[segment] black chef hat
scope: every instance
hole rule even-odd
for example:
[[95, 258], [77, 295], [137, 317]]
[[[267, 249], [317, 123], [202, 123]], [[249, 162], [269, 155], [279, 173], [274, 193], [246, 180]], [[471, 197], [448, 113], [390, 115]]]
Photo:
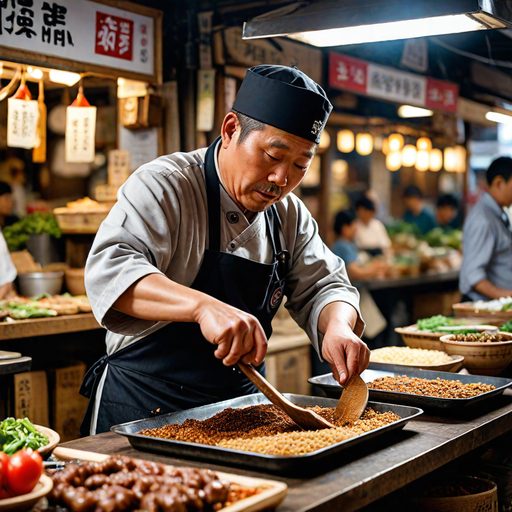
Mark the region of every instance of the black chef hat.
[[233, 110], [254, 119], [316, 143], [320, 142], [320, 136], [333, 106], [328, 99], [324, 90], [314, 81], [299, 69], [278, 65], [258, 65], [248, 70], [239, 90], [233, 106]]

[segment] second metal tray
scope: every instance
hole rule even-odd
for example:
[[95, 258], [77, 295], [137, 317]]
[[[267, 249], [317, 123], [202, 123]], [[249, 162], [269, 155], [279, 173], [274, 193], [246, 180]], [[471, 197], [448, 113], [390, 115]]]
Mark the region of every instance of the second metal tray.
[[[475, 375], [467, 375], [447, 372], [416, 369], [401, 365], [388, 365], [388, 369], [367, 369], [360, 375], [365, 382], [369, 383], [378, 378], [389, 376], [396, 376], [405, 375], [411, 377], [430, 379], [442, 378], [448, 380], [458, 380], [464, 383], [482, 383], [494, 385], [496, 389], [470, 398], [440, 398], [407, 393], [369, 389], [369, 395], [372, 400], [376, 400], [403, 404], [425, 408], [442, 410], [468, 408], [478, 404], [502, 393], [508, 387], [512, 385], [512, 379], [507, 378]], [[338, 382], [334, 379], [331, 373], [309, 378], [310, 383], [321, 388], [328, 397], [339, 398], [342, 389]]]
[[[328, 460], [336, 458], [340, 453], [353, 446], [369, 441], [395, 429], [401, 429], [410, 420], [423, 412], [420, 408], [381, 403], [371, 402], [367, 404], [379, 412], [394, 411], [401, 419], [395, 422], [305, 455], [288, 456], [268, 455], [201, 444], [145, 436], [137, 433], [146, 428], [156, 428], [171, 423], [181, 423], [188, 419], [204, 420], [229, 407], [238, 408], [270, 402], [260, 393], [250, 395], [187, 410], [112, 426], [111, 431], [127, 437], [133, 447], [140, 450], [164, 453], [177, 457], [184, 457], [202, 459], [224, 464], [234, 464], [256, 469], [282, 473], [296, 472], [300, 468], [311, 470]], [[301, 395], [285, 394], [294, 403], [301, 406], [309, 406], [336, 407], [337, 400], [326, 398]]]

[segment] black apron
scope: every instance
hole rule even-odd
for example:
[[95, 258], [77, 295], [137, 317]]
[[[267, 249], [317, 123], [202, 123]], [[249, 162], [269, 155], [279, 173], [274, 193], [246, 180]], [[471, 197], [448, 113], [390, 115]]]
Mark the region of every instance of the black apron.
[[[97, 387], [105, 369], [107, 373], [102, 391], [95, 433], [108, 431], [112, 425], [194, 407], [253, 393], [257, 390], [236, 367], [227, 367], [213, 355], [216, 347], [204, 338], [197, 323], [173, 322], [109, 356], [105, 355], [90, 368], [83, 382], [81, 393], [91, 399], [81, 429], [83, 435], [89, 434]], [[282, 300], [285, 285], [284, 278], [289, 257], [288, 252], [281, 249], [277, 211], [274, 206], [265, 211], [265, 219], [274, 254], [272, 264], [263, 264], [220, 251], [220, 186], [214, 162], [216, 140], [207, 150], [204, 167], [205, 171], [209, 229], [209, 245], [198, 273], [191, 287], [258, 317], [268, 339], [272, 333], [271, 322]], [[257, 370], [264, 372], [263, 363]]]

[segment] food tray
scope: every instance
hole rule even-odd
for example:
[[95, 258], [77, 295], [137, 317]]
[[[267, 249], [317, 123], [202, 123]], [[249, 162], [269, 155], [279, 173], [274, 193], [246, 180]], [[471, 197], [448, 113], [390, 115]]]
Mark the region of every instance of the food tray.
[[[458, 380], [464, 383], [474, 383], [478, 382], [495, 385], [496, 389], [475, 397], [458, 399], [448, 398], [438, 398], [405, 393], [376, 390], [369, 389], [369, 395], [372, 400], [386, 401], [424, 408], [442, 410], [467, 408], [482, 403], [490, 398], [501, 394], [508, 387], [512, 385], [512, 379], [477, 375], [466, 375], [447, 372], [413, 369], [407, 366], [399, 365], [391, 365], [387, 370], [367, 369], [360, 375], [367, 384], [380, 377], [406, 375], [404, 376], [432, 379], [440, 378], [448, 380]], [[309, 378], [310, 383], [321, 388], [329, 397], [339, 397], [341, 387], [333, 377], [331, 373]]]
[[[271, 403], [263, 394], [257, 393], [187, 410], [112, 426], [111, 431], [127, 437], [132, 446], [137, 449], [165, 453], [177, 457], [188, 457], [244, 466], [254, 469], [284, 473], [314, 470], [321, 467], [328, 460], [337, 458], [342, 452], [351, 447], [378, 437], [387, 432], [402, 428], [408, 421], [422, 413], [421, 409], [390, 404], [370, 402], [367, 404], [379, 412], [391, 411], [400, 416], [400, 420], [360, 435], [307, 454], [291, 456], [268, 455], [241, 451], [214, 446], [151, 437], [138, 434], [141, 429], [160, 427], [169, 423], [181, 423], [188, 419], [204, 420], [229, 407], [238, 408], [254, 405]], [[310, 406], [335, 407], [338, 401], [329, 398], [290, 394], [284, 395], [294, 403], [302, 407]]]
[[504, 311], [492, 311], [475, 309], [472, 302], [464, 302], [462, 303], [457, 303], [452, 305], [453, 310], [456, 317], [462, 317], [487, 318], [486, 323], [492, 323], [499, 322], [498, 325], [512, 319], [512, 310]]
[[387, 370], [392, 369], [397, 366], [403, 366], [407, 368], [420, 369], [436, 371], [457, 372], [464, 366], [464, 355], [448, 355], [451, 358], [450, 362], [431, 365], [421, 364], [407, 364], [398, 365], [394, 363], [370, 361], [368, 368], [379, 370]]

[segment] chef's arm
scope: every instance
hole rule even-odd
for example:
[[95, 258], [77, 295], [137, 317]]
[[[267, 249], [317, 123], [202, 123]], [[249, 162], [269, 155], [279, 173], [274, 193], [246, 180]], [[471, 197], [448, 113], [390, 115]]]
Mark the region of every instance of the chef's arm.
[[332, 302], [324, 307], [319, 315], [318, 328], [323, 335], [322, 348], [322, 356], [331, 366], [335, 378], [341, 385], [349, 381], [353, 376], [358, 375], [369, 365], [369, 350], [365, 343], [354, 332], [358, 323], [358, 313], [352, 305], [344, 302]]
[[483, 295], [492, 299], [496, 299], [501, 297], [512, 296], [512, 290], [509, 290], [495, 286], [492, 282], [486, 279], [484, 279], [476, 283], [473, 287], [474, 290]]
[[211, 343], [217, 345], [215, 356], [223, 361], [225, 365], [233, 365], [240, 359], [247, 363], [261, 364], [266, 353], [267, 343], [265, 333], [256, 317], [216, 299], [211, 296], [173, 281], [161, 274], [155, 273], [144, 276], [129, 287], [117, 300], [113, 305], [114, 309], [131, 316], [151, 321], [194, 322], [199, 323], [203, 336]]
[[0, 300], [3, 299], [7, 299], [15, 295], [13, 284], [10, 282], [2, 285], [0, 285]]

